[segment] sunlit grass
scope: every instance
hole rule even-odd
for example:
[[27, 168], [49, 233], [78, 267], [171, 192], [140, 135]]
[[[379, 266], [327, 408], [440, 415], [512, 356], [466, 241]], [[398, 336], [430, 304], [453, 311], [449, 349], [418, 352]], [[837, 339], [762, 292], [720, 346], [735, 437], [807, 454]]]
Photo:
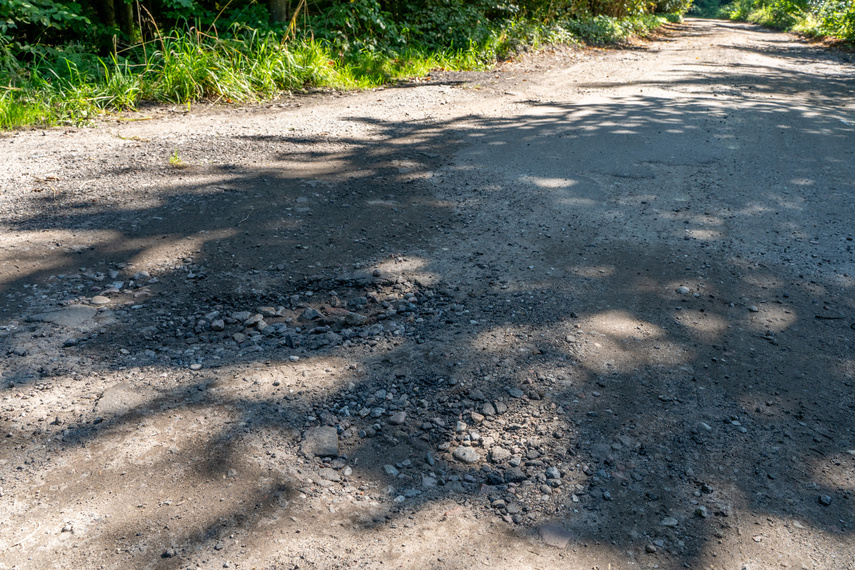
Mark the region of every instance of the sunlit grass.
[[393, 50], [366, 50], [335, 53], [328, 42], [306, 39], [285, 42], [273, 34], [250, 30], [221, 37], [194, 29], [178, 30], [105, 58], [98, 58], [79, 46], [47, 48], [14, 57], [7, 47], [0, 54], [0, 128], [83, 123], [104, 112], [134, 109], [143, 101], [186, 104], [202, 100], [236, 103], [266, 100], [310, 86], [343, 89], [363, 89], [428, 74], [434, 70], [482, 70], [521, 45], [537, 48], [546, 44], [606, 43], [623, 40], [661, 25], [665, 20], [661, 16], [621, 19], [601, 17], [545, 25], [522, 19], [495, 30], [484, 40], [461, 49], [429, 49], [416, 46]]

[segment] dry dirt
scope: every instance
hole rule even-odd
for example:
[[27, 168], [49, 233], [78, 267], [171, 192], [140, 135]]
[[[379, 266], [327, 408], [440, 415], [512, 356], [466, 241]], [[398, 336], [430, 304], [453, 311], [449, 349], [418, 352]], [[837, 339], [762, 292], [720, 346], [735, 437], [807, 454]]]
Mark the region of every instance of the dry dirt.
[[303, 95], [256, 108], [156, 108], [93, 128], [19, 132], [0, 138], [0, 568], [763, 568], [855, 568], [855, 241], [855, 67], [851, 57], [748, 25], [691, 19], [642, 44], [615, 50], [565, 49], [526, 56], [487, 73], [438, 73], [426, 80], [376, 91]]

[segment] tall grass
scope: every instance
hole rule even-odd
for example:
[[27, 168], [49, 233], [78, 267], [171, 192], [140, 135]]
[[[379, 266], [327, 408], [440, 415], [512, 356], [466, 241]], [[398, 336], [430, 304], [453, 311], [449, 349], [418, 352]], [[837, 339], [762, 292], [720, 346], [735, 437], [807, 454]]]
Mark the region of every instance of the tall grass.
[[659, 26], [666, 20], [656, 15], [618, 20], [601, 16], [584, 20], [569, 20], [548, 25], [520, 19], [461, 49], [432, 49], [415, 46], [392, 50], [355, 50], [335, 53], [330, 43], [309, 38], [284, 42], [273, 34], [247, 30], [222, 37], [193, 29], [177, 30], [104, 59], [95, 57], [78, 46], [39, 49], [14, 56], [8, 47], [0, 48], [0, 128], [9, 129], [23, 126], [85, 123], [102, 112], [133, 109], [143, 100], [182, 104], [206, 99], [231, 103], [264, 100], [307, 86], [339, 88], [368, 88], [408, 77], [424, 75], [435, 69], [460, 70], [485, 69], [495, 59], [524, 45], [537, 47], [545, 43], [614, 42]]

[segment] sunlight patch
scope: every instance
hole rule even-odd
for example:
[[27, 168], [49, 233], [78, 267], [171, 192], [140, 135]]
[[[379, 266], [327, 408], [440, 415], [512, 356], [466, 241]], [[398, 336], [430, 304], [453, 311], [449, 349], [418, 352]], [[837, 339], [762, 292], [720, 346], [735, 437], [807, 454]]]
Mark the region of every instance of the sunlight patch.
[[600, 265], [596, 266], [576, 266], [569, 269], [572, 273], [585, 278], [601, 278], [613, 276], [615, 273], [615, 269], [613, 266]]
[[588, 317], [581, 324], [581, 328], [585, 333], [574, 342], [572, 351], [576, 359], [585, 367], [598, 373], [624, 372], [652, 365], [664, 365], [673, 366], [686, 363], [692, 356], [678, 344], [667, 339], [664, 331], [654, 324], [643, 321], [624, 311], [608, 311]]
[[686, 230], [686, 234], [691, 237], [698, 240], [705, 241], [716, 241], [724, 237], [722, 233], [718, 230], [700, 229], [695, 229], [693, 230]]
[[522, 176], [520, 180], [542, 188], [568, 188], [578, 183], [575, 180], [563, 178], [547, 178], [531, 176]]
[[438, 283], [441, 279], [440, 275], [436, 272], [424, 270], [430, 264], [426, 259], [418, 257], [396, 257], [382, 261], [374, 265], [372, 273], [379, 272], [381, 276], [389, 277], [392, 276], [399, 276], [411, 280], [417, 280], [425, 286], [433, 286]]
[[760, 311], [756, 313], [750, 313], [745, 324], [747, 328], [760, 332], [764, 332], [770, 330], [775, 333], [781, 332], [791, 327], [798, 319], [797, 315], [789, 309], [782, 306], [764, 304], [760, 306]]
[[692, 335], [706, 342], [712, 342], [717, 340], [724, 334], [728, 327], [727, 321], [724, 317], [707, 312], [702, 313], [698, 311], [693, 311], [686, 310], [675, 313], [674, 320], [689, 330]]

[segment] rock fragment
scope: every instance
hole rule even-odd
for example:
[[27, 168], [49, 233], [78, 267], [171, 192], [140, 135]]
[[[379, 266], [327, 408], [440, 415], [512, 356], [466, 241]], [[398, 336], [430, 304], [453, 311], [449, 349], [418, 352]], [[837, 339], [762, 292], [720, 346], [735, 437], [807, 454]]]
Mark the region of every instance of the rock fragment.
[[304, 455], [308, 456], [327, 457], [335, 457], [339, 456], [338, 437], [335, 427], [323, 426], [319, 427], [311, 428], [304, 433], [301, 449]]
[[470, 464], [477, 462], [480, 458], [479, 454], [474, 448], [467, 446], [459, 446], [452, 454], [454, 458], [464, 463]]

